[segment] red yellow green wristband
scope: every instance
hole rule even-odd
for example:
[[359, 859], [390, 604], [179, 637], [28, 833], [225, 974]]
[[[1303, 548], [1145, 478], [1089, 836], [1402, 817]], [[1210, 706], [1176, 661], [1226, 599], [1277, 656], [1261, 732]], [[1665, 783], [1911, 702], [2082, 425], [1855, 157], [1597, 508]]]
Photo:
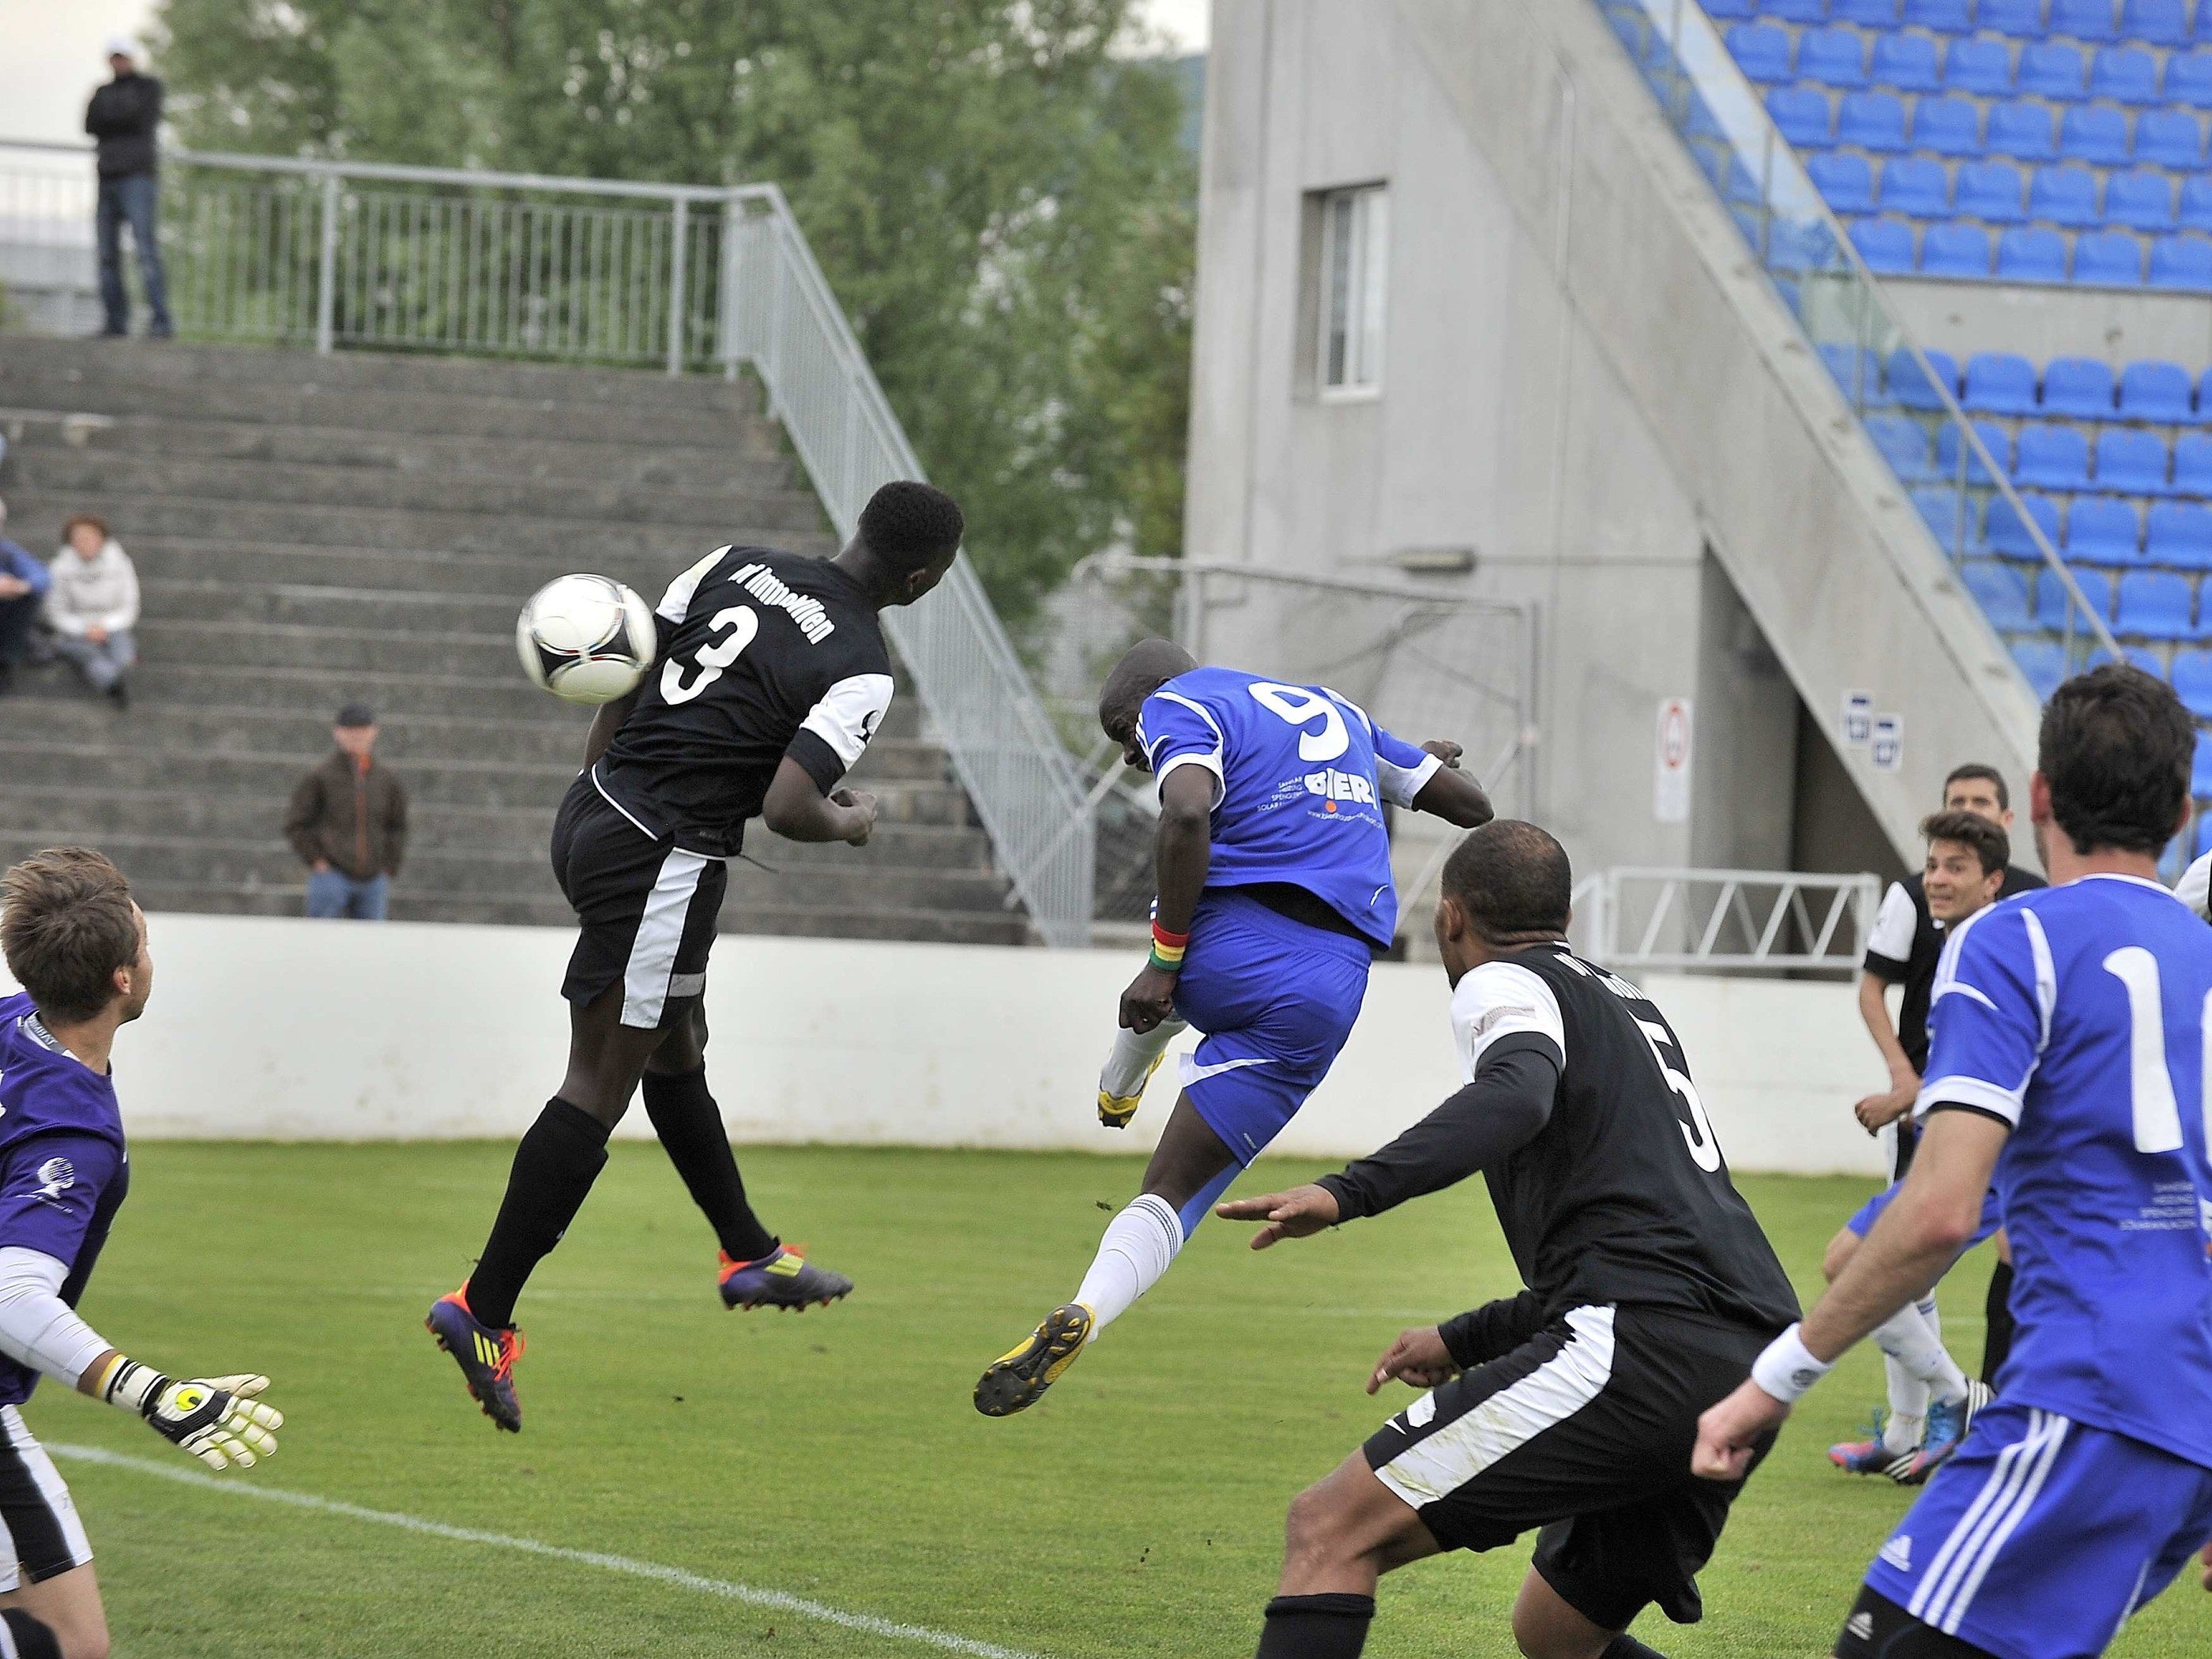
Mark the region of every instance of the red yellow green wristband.
[[1152, 942], [1150, 956], [1150, 964], [1158, 970], [1171, 974], [1180, 973], [1187, 951], [1189, 934], [1171, 933], [1155, 921], [1152, 924]]

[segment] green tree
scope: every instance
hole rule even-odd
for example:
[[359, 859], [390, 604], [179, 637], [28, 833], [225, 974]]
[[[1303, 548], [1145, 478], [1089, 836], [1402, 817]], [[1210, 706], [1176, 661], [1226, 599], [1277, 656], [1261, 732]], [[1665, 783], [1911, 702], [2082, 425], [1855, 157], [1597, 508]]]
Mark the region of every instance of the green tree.
[[1127, 0], [165, 0], [156, 57], [186, 142], [206, 147], [684, 182], [781, 184], [926, 466], [968, 507], [980, 570], [1008, 619], [1019, 623], [1078, 557], [1112, 544], [1156, 555], [1179, 551], [1194, 233], [1194, 168], [1179, 138], [1185, 95], [1172, 67], [1131, 58]]

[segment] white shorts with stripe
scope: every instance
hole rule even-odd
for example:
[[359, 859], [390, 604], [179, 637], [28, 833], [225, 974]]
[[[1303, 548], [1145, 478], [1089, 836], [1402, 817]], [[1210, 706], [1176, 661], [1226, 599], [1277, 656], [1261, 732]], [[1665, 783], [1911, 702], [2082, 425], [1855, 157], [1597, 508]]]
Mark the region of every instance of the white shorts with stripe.
[[47, 1453], [31, 1433], [14, 1405], [0, 1407], [0, 1528], [5, 1528], [6, 1542], [0, 1553], [0, 1594], [49, 1579], [94, 1559], [89, 1542], [69, 1490]]

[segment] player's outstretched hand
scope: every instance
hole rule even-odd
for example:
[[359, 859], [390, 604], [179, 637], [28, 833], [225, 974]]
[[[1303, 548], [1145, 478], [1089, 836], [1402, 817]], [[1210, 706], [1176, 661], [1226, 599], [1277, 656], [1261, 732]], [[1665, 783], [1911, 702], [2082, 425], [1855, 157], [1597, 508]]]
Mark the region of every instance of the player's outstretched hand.
[[1701, 1414], [1691, 1472], [1700, 1479], [1729, 1483], [1742, 1479], [1759, 1440], [1780, 1426], [1791, 1408], [1766, 1392], [1748, 1376], [1738, 1389]]
[[1458, 1374], [1459, 1369], [1443, 1340], [1438, 1328], [1431, 1326], [1405, 1330], [1378, 1360], [1366, 1384], [1366, 1394], [1375, 1395], [1384, 1383], [1395, 1378], [1419, 1389], [1436, 1389]]
[[834, 804], [846, 809], [854, 817], [842, 840], [855, 848], [865, 845], [870, 838], [878, 810], [878, 798], [871, 793], [840, 788], [829, 798]]
[[1309, 1184], [1282, 1193], [1224, 1202], [1217, 1206], [1215, 1214], [1224, 1219], [1264, 1220], [1268, 1224], [1252, 1237], [1250, 1249], [1265, 1249], [1284, 1237], [1306, 1237], [1335, 1224], [1340, 1217], [1336, 1198], [1322, 1186]]
[[270, 1379], [256, 1374], [170, 1382], [148, 1401], [144, 1415], [156, 1431], [219, 1472], [233, 1463], [248, 1468], [278, 1449], [273, 1431], [284, 1423], [281, 1412], [252, 1398], [266, 1389]]
[[1462, 745], [1450, 740], [1435, 739], [1424, 742], [1420, 746], [1422, 750], [1440, 759], [1446, 769], [1458, 769], [1463, 750]]

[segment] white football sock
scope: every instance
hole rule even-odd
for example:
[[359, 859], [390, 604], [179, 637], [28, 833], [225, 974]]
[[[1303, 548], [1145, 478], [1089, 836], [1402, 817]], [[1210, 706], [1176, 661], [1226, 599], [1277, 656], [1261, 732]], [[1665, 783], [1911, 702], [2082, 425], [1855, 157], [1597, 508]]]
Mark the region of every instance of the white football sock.
[[1916, 1449], [1923, 1439], [1929, 1390], [1927, 1384], [1914, 1376], [1896, 1358], [1884, 1355], [1889, 1407], [1881, 1435], [1886, 1449], [1900, 1453]]
[[1968, 1391], [1964, 1373], [1948, 1354], [1933, 1326], [1917, 1304], [1910, 1304], [1875, 1328], [1874, 1338], [1881, 1350], [1929, 1389], [1932, 1401], [1953, 1404], [1966, 1398]]
[[1145, 1194], [1134, 1200], [1108, 1224], [1096, 1257], [1074, 1297], [1094, 1313], [1094, 1322], [1088, 1339], [1094, 1341], [1101, 1330], [1130, 1307], [1165, 1273], [1185, 1240], [1176, 1209], [1158, 1195]]
[[1113, 1048], [1101, 1071], [1099, 1084], [1101, 1091], [1115, 1098], [1124, 1099], [1139, 1091], [1154, 1060], [1187, 1025], [1181, 1020], [1169, 1019], [1143, 1036], [1125, 1028], [1118, 1031]]

